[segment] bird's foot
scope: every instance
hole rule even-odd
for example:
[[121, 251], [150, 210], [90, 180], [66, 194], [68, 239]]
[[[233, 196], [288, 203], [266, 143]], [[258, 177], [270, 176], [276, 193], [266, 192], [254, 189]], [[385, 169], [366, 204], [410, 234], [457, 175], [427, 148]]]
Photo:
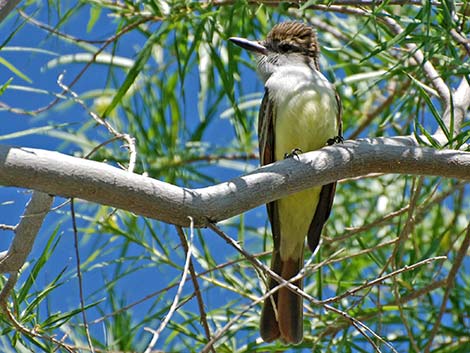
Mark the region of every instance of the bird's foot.
[[304, 152], [299, 148], [295, 148], [289, 153], [285, 153], [284, 155], [284, 159], [297, 157], [298, 159], [300, 154]]
[[327, 140], [327, 145], [330, 146], [335, 145], [333, 144], [343, 143], [344, 141], [344, 140], [343, 136], [339, 135], [337, 136], [336, 136]]

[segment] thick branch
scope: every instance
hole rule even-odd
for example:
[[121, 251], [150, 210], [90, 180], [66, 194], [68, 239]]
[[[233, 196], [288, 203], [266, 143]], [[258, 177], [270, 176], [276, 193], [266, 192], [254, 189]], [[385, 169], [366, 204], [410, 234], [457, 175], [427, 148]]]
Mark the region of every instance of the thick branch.
[[53, 197], [47, 194], [35, 191], [32, 196], [19, 223], [15, 228], [15, 237], [8, 251], [0, 253], [0, 273], [11, 272], [17, 272], [23, 265], [32, 248], [35, 239], [43, 222], [45, 217], [49, 211], [52, 204]]
[[150, 178], [128, 172], [102, 163], [81, 159], [50, 151], [0, 145], [0, 185], [28, 188], [59, 196], [74, 197], [127, 210], [140, 215], [183, 226], [188, 226], [188, 215], [193, 218], [195, 227], [206, 226], [209, 221], [219, 221], [242, 213], [257, 206], [313, 186], [326, 184], [339, 179], [356, 177], [372, 173], [394, 173], [420, 175], [431, 175], [470, 180], [470, 153], [453, 150], [442, 151], [418, 146], [412, 137], [398, 137], [350, 141], [279, 162], [258, 169], [250, 173], [220, 184], [204, 188], [192, 189], [176, 186]]
[[20, 1], [21, 0], [0, 0], [0, 21], [1, 23], [16, 6], [17, 6]]
[[[463, 77], [458, 87], [452, 96], [453, 100], [452, 104], [453, 106], [454, 132], [459, 133], [465, 117], [468, 110], [470, 106], [470, 87], [466, 77]], [[444, 116], [446, 125], [450, 127], [450, 122], [451, 116], [450, 112], [445, 112]]]

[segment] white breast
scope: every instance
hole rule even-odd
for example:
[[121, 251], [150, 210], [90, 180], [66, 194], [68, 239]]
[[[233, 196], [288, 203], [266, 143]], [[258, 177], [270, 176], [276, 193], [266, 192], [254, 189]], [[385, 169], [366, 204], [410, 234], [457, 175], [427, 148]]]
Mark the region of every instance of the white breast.
[[319, 72], [306, 65], [284, 65], [276, 70], [266, 82], [270, 97], [276, 108], [275, 134], [275, 154], [276, 160], [282, 159], [285, 153], [289, 153], [293, 148], [299, 148], [304, 152], [318, 149], [324, 146], [329, 138], [335, 137], [338, 133], [337, 118], [337, 104], [334, 90], [330, 82]]
[[[306, 65], [284, 65], [275, 70], [266, 82], [271, 100], [275, 105], [275, 159], [279, 160], [284, 158], [285, 153], [289, 153], [296, 148], [300, 148], [304, 153], [321, 148], [326, 145], [327, 140], [338, 135], [337, 114], [338, 108], [333, 87], [322, 74]], [[279, 200], [278, 204], [281, 232], [281, 239], [280, 254], [282, 259], [297, 259], [301, 256], [304, 246], [304, 240], [316, 209], [318, 203], [321, 187], [315, 187]]]

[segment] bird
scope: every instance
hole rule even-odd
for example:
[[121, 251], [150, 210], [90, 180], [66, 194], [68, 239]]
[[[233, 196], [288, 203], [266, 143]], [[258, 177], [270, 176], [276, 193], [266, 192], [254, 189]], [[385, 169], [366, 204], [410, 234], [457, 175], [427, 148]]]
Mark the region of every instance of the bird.
[[[265, 165], [309, 151], [317, 150], [327, 145], [342, 142], [342, 104], [335, 88], [320, 71], [319, 62], [320, 49], [315, 28], [302, 22], [290, 21], [276, 24], [263, 40], [258, 41], [237, 37], [228, 38], [231, 42], [256, 55], [257, 59], [256, 69], [264, 85], [264, 92], [258, 116], [258, 135], [260, 164]], [[266, 204], [273, 237], [273, 249], [271, 263], [271, 269], [285, 280], [289, 280], [300, 272], [304, 265], [304, 250], [306, 237], [308, 246], [313, 253], [317, 248], [324, 225], [330, 215], [336, 188], [336, 182], [308, 189]], [[300, 344], [303, 339], [303, 297], [284, 286], [264, 301], [260, 322], [260, 334], [265, 343], [279, 339], [287, 344]], [[268, 291], [279, 285], [275, 279], [268, 278]], [[303, 289], [303, 278], [292, 282], [297, 288]]]

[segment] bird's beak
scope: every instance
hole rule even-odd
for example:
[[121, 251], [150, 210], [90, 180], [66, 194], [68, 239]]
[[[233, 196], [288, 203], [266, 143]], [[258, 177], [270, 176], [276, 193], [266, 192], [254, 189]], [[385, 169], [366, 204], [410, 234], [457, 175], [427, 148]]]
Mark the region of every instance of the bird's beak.
[[241, 47], [242, 48], [247, 50], [258, 54], [267, 55], [267, 48], [263, 45], [256, 41], [251, 41], [247, 39], [243, 38], [236, 37], [232, 37], [228, 39], [233, 43]]

